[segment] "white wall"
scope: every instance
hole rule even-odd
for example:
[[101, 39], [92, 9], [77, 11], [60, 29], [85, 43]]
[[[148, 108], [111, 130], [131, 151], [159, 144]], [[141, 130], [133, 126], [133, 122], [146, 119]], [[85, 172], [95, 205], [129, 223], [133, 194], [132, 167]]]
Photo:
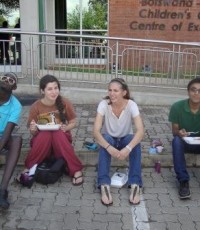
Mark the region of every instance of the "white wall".
[[45, 15], [46, 13], [45, 18], [46, 18], [45, 21], [46, 31], [49, 32], [55, 32], [55, 5], [54, 0], [45, 0], [45, 8], [46, 10]]
[[[55, 4], [54, 0], [45, 0], [45, 26], [46, 32], [51, 32], [55, 33]], [[52, 64], [55, 63], [55, 47], [56, 46], [52, 45], [48, 47], [48, 55], [53, 58], [51, 58]], [[51, 36], [47, 37], [46, 38], [47, 43], [49, 41], [55, 40], [55, 37]]]
[[[39, 19], [38, 0], [20, 0], [20, 9], [21, 27], [21, 31], [24, 32], [39, 32]], [[30, 40], [30, 36], [23, 35], [21, 36], [22, 42], [22, 67], [26, 68], [39, 61], [39, 51], [40, 51], [38, 46], [39, 42], [39, 37], [37, 36], [33, 36]], [[44, 31], [41, 32], [55, 32], [55, 11], [54, 7], [55, 3], [53, 2], [56, 0], [45, 0], [43, 1], [44, 7], [44, 12], [43, 16], [44, 26]], [[27, 53], [26, 50], [31, 50], [32, 48], [37, 51], [33, 59], [29, 58], [23, 58], [30, 54], [30, 52]], [[53, 57], [55, 53], [55, 49], [53, 47], [52, 49], [47, 52], [51, 52], [51, 56]], [[46, 41], [56, 39], [53, 37], [48, 37], [47, 36]], [[31, 47], [31, 41], [33, 45]]]
[[[31, 1], [33, 0], [20, 0], [20, 20], [21, 32], [38, 32], [39, 30], [39, 21], [38, 6], [38, 2], [37, 0]], [[22, 71], [23, 73], [23, 69], [27, 69], [27, 67], [31, 66], [31, 60], [34, 61], [26, 56], [29, 55], [30, 58], [30, 52], [29, 52], [26, 51], [28, 50], [30, 51], [31, 47], [31, 45], [30, 41], [32, 40], [33, 44], [33, 48], [34, 47], [38, 44], [39, 40], [40, 39], [36, 36], [32, 36], [34, 37], [31, 39], [30, 38], [30, 36], [27, 36], [22, 34], [21, 38], [22, 42], [22, 50], [21, 48], [22, 56], [21, 54], [22, 60]]]
[[21, 26], [21, 30], [26, 32], [30, 31], [35, 32], [37, 32], [39, 28], [39, 23], [38, 6], [38, 2], [37, 0], [31, 1], [33, 0], [20, 0], [20, 10]]

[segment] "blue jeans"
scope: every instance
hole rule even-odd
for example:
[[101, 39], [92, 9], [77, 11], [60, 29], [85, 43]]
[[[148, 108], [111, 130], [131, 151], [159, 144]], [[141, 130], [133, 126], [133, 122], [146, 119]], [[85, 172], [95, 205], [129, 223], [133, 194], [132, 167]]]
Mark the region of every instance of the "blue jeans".
[[[137, 144], [130, 153], [129, 156], [129, 166], [128, 181], [128, 185], [135, 184], [140, 185], [138, 186], [142, 187], [141, 168], [141, 144]], [[106, 184], [110, 185], [111, 184], [110, 171], [111, 160], [111, 156], [104, 147], [100, 147], [99, 153], [98, 168], [98, 173], [97, 184], [99, 188], [101, 184]], [[133, 135], [130, 134], [124, 137], [120, 138], [115, 138], [107, 134], [102, 135], [106, 141], [111, 145], [118, 149], [119, 150], [123, 149], [126, 145], [128, 145], [133, 138]]]
[[173, 158], [174, 168], [176, 175], [178, 181], [189, 181], [190, 178], [186, 168], [185, 152], [192, 153], [200, 153], [200, 145], [195, 145], [187, 144], [182, 138], [178, 136], [174, 136], [173, 140], [172, 141], [172, 150]]

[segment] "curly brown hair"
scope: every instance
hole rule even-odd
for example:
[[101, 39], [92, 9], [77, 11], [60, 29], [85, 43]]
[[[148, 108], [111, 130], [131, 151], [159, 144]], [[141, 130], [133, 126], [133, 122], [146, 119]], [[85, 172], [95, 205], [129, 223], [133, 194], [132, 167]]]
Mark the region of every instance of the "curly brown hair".
[[[60, 83], [56, 77], [52, 75], [46, 74], [48, 75], [46, 75], [41, 78], [39, 86], [40, 90], [44, 90], [46, 87], [48, 83], [52, 82], [56, 82], [58, 86], [58, 87], [60, 91]], [[56, 102], [55, 102], [57, 109], [58, 109], [60, 118], [62, 123], [65, 123], [66, 121], [65, 112], [64, 114], [65, 110], [65, 109], [62, 97], [61, 95], [58, 95], [57, 99], [56, 97]]]

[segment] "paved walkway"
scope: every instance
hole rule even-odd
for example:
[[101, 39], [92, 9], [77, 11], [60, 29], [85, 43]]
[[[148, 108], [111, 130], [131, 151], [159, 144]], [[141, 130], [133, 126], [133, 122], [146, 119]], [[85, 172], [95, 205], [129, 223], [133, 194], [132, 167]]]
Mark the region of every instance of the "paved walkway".
[[[183, 201], [178, 199], [177, 192], [177, 187], [173, 170], [166, 168], [162, 168], [161, 174], [157, 174], [152, 168], [143, 168], [143, 175], [144, 189], [141, 204], [136, 207], [130, 205], [128, 201], [129, 192], [127, 188], [111, 188], [114, 203], [113, 206], [106, 207], [101, 204], [99, 192], [95, 185], [96, 181], [96, 167], [85, 167], [84, 172], [85, 180], [84, 184], [78, 187], [71, 184], [70, 178], [66, 176], [61, 179], [61, 181], [49, 186], [45, 186], [35, 183], [31, 189], [24, 188], [14, 182], [9, 186], [9, 200], [11, 205], [8, 211], [4, 212], [0, 212], [0, 229], [5, 230], [13, 230], [17, 229], [24, 230], [30, 229], [34, 230], [38, 229], [59, 230], [63, 229], [68, 230], [162, 230], [200, 230], [200, 199], [199, 186], [200, 178], [199, 169], [193, 167], [189, 170], [191, 177], [191, 190], [192, 196], [191, 200]], [[20, 167], [18, 167], [14, 173], [20, 172]], [[112, 174], [117, 168], [112, 168]]]
[[[130, 205], [128, 201], [129, 190], [125, 187], [120, 189], [114, 188], [111, 189], [114, 203], [112, 207], [106, 207], [101, 204], [99, 191], [96, 187], [96, 172], [97, 152], [90, 152], [83, 147], [83, 141], [93, 141], [92, 132], [92, 128], [96, 111], [96, 105], [75, 105], [78, 121], [77, 127], [73, 132], [75, 150], [86, 166], [84, 170], [85, 183], [79, 187], [71, 185], [71, 180], [68, 176], [64, 176], [61, 180], [53, 185], [45, 186], [35, 183], [31, 189], [24, 188], [14, 182], [14, 178], [21, 169], [25, 154], [29, 148], [29, 135], [26, 124], [29, 106], [24, 106], [22, 116], [19, 127], [16, 131], [23, 134], [23, 145], [21, 157], [18, 166], [15, 171], [9, 187], [9, 200], [11, 204], [9, 210], [5, 212], [0, 212], [0, 229], [5, 230], [13, 230], [18, 229], [23, 230], [30, 229], [34, 230], [39, 229], [58, 230], [62, 229], [71, 230], [147, 230], [155, 230], [200, 230], [200, 171], [198, 168], [190, 168], [191, 182], [190, 181], [192, 197], [191, 200], [183, 201], [179, 200], [177, 193], [177, 186], [174, 173], [173, 168], [169, 167], [171, 163], [171, 147], [170, 142], [172, 137], [169, 123], [167, 120], [169, 107], [147, 106], [140, 106], [140, 110], [144, 121], [145, 129], [145, 136], [142, 142], [143, 158], [143, 180], [144, 186], [141, 204], [136, 207]], [[147, 154], [152, 139], [160, 138], [164, 144], [165, 148], [163, 154], [151, 155]], [[156, 159], [161, 159], [161, 173], [159, 174], [154, 171], [153, 165]], [[111, 175], [117, 170], [121, 171], [125, 170], [119, 162], [114, 160]]]

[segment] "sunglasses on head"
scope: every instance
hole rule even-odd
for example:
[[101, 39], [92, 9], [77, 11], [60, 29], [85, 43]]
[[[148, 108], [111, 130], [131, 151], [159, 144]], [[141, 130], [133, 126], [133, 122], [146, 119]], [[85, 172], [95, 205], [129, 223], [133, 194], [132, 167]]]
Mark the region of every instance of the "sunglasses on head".
[[9, 76], [0, 76], [0, 80], [1, 82], [5, 82], [9, 84], [10, 85], [14, 85], [16, 82], [17, 81], [13, 78]]

